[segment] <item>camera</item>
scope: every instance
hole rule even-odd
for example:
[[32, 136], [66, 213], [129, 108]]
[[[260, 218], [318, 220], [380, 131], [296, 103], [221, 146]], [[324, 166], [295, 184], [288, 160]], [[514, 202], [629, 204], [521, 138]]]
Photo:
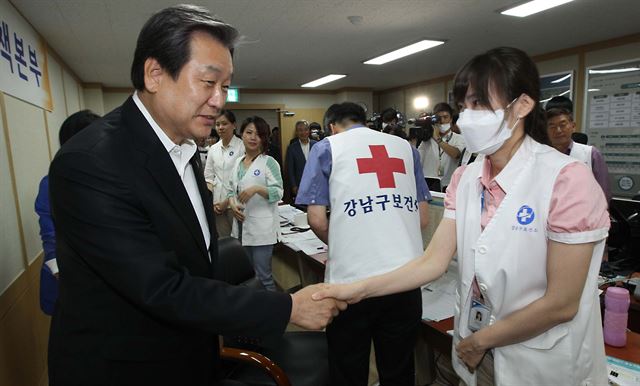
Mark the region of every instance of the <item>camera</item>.
[[427, 113], [422, 113], [417, 118], [408, 120], [408, 124], [413, 125], [409, 130], [409, 136], [417, 138], [418, 142], [424, 142], [428, 141], [433, 137], [434, 129], [433, 124], [442, 124], [442, 119], [435, 114], [431, 115]]

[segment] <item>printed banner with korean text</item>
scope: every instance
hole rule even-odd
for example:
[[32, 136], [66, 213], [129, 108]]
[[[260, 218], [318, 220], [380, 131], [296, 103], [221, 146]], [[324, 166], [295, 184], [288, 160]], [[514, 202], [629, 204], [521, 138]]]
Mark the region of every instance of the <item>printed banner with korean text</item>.
[[0, 0], [0, 91], [50, 111], [53, 109], [47, 66], [47, 48], [46, 43], [30, 25], [7, 0]]

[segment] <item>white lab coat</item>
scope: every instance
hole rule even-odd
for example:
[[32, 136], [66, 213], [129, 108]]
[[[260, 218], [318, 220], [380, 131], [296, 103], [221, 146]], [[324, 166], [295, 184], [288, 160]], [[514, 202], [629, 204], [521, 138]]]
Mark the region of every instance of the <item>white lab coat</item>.
[[596, 242], [588, 274], [575, 318], [526, 341], [494, 349], [495, 385], [607, 385], [607, 379], [597, 283], [596, 284], [607, 228], [588, 232], [555, 234], [546, 230], [552, 190], [557, 176], [563, 167], [575, 160], [527, 137], [520, 148], [498, 177], [501, 186], [507, 193], [488, 225], [481, 231], [481, 186], [482, 161], [468, 165], [460, 180], [456, 193], [456, 211], [445, 211], [445, 217], [456, 219], [457, 239], [460, 273], [455, 306], [453, 365], [459, 376], [470, 386], [476, 386], [476, 378], [456, 356], [455, 347], [462, 339], [472, 334], [468, 327], [471, 285], [475, 275], [481, 291], [492, 307], [490, 325], [544, 296], [547, 287], [546, 268], [548, 239], [568, 243]]
[[590, 170], [592, 169], [592, 146], [582, 144], [573, 142], [570, 154], [570, 156], [581, 161], [587, 165]]
[[[277, 202], [271, 203], [259, 194], [254, 194], [245, 205], [244, 210], [245, 219], [242, 223], [242, 245], [249, 246], [271, 245], [277, 243], [280, 230], [277, 208]], [[267, 161], [269, 156], [261, 154], [252, 163], [241, 180], [237, 181], [237, 171], [240, 164], [246, 157], [240, 157], [236, 162], [232, 176], [232, 186], [236, 193], [236, 201], [238, 194], [249, 187], [256, 185], [267, 187], [267, 172], [268, 174]], [[237, 238], [239, 237], [239, 228], [238, 220], [234, 218], [231, 236]]]
[[[325, 272], [325, 283], [347, 283], [395, 270], [423, 253], [413, 153], [411, 145], [405, 140], [393, 135], [373, 131], [365, 127], [354, 127], [342, 133], [328, 137], [331, 147], [332, 167], [329, 179], [329, 194], [332, 211], [329, 222], [329, 254]], [[390, 179], [384, 187], [380, 187], [380, 178], [375, 171], [384, 171], [385, 167], [395, 171], [389, 174], [381, 172], [380, 176], [385, 176]], [[380, 161], [381, 152], [391, 158]], [[367, 165], [372, 168], [365, 172]]]

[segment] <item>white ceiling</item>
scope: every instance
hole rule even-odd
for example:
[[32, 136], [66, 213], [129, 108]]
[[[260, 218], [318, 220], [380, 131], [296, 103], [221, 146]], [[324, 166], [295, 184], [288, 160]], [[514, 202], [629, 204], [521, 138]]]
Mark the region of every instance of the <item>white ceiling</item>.
[[[235, 26], [246, 39], [246, 43], [236, 50], [234, 86], [246, 88], [295, 89], [301, 84], [331, 73], [343, 73], [349, 76], [319, 88], [368, 87], [379, 90], [451, 74], [471, 56], [501, 45], [515, 46], [535, 55], [640, 32], [640, 0], [579, 0], [523, 19], [501, 15], [497, 11], [522, 1], [516, 0], [245, 0], [215, 1], [194, 1], [206, 7], [223, 20]], [[10, 0], [83, 81], [99, 83], [109, 87], [130, 87], [129, 71], [139, 29], [153, 12], [177, 2], [165, 0]], [[446, 39], [446, 44], [382, 66], [363, 65], [364, 60], [417, 41], [423, 38]], [[346, 17], [355, 15], [364, 17], [360, 26], [352, 25]]]

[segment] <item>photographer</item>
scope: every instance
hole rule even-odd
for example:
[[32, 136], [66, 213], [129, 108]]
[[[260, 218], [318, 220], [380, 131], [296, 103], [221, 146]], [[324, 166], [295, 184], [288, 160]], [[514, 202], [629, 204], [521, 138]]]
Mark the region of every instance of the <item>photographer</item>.
[[451, 126], [453, 110], [449, 104], [443, 102], [436, 105], [434, 109], [434, 114], [437, 118], [436, 124], [434, 124], [433, 137], [427, 143], [421, 144], [422, 150], [419, 148], [424, 171], [427, 178], [440, 178], [441, 191], [445, 191], [448, 184], [454, 171], [458, 165], [458, 161], [465, 146], [462, 136], [451, 131]]
[[383, 132], [388, 133], [390, 132], [392, 128], [396, 127], [398, 124], [398, 120], [397, 111], [392, 108], [387, 108], [381, 112], [381, 117], [382, 123], [381, 128]]

